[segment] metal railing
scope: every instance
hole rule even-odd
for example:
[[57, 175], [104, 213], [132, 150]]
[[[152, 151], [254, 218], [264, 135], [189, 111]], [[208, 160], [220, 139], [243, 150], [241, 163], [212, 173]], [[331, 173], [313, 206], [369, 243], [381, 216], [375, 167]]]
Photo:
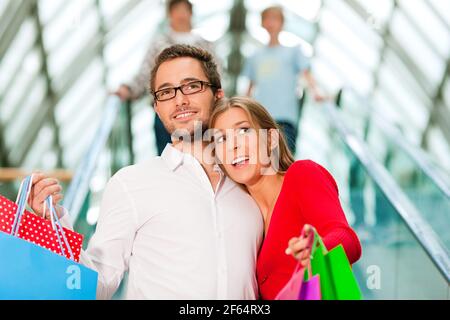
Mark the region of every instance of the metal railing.
[[428, 255], [435, 266], [444, 277], [449, 284], [450, 282], [450, 255], [447, 249], [427, 221], [425, 221], [420, 213], [398, 185], [383, 165], [378, 162], [376, 158], [372, 155], [365, 142], [354, 133], [350, 128], [346, 126], [338, 111], [338, 106], [331, 103], [325, 103], [326, 114], [332, 127], [336, 130], [340, 137], [364, 167], [368, 174], [375, 182], [405, 223], [409, 229]]
[[449, 175], [436, 165], [429, 155], [420, 148], [415, 146], [406, 140], [405, 139], [399, 128], [395, 127], [392, 123], [373, 108], [371, 107], [371, 103], [350, 89], [340, 90], [338, 96], [339, 98], [337, 103], [340, 109], [344, 109], [346, 107], [342, 105], [342, 95], [348, 92], [358, 99], [361, 103], [358, 107], [363, 108], [370, 116], [370, 120], [374, 122], [387, 138], [392, 143], [406, 154], [415, 164], [431, 181], [443, 195], [450, 199], [450, 184]]
[[[131, 141], [131, 119], [130, 104], [126, 105], [116, 96], [110, 96], [107, 101], [101, 123], [95, 134], [95, 138], [89, 147], [86, 153], [76, 171], [73, 179], [68, 188], [63, 205], [69, 212], [72, 220], [76, 221], [90, 192], [90, 182], [93, 176], [99, 160], [100, 156], [107, 146], [118, 120], [121, 114], [126, 125], [123, 126], [121, 134], [126, 138], [127, 146], [127, 152], [131, 153], [127, 164], [131, 164], [134, 158]], [[113, 173], [119, 169], [119, 166], [113, 164]], [[114, 153], [116, 150], [110, 150]]]

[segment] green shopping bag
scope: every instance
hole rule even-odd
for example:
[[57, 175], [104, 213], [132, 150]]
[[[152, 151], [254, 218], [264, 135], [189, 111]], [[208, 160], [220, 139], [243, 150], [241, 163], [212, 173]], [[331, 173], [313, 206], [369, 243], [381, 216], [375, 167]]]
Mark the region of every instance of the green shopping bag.
[[320, 275], [320, 281], [322, 297], [323, 300], [362, 300], [362, 294], [351, 267], [343, 247], [341, 244], [329, 251], [327, 249], [318, 233], [314, 230], [314, 235], [317, 240], [314, 244], [311, 257], [311, 266], [313, 275]]

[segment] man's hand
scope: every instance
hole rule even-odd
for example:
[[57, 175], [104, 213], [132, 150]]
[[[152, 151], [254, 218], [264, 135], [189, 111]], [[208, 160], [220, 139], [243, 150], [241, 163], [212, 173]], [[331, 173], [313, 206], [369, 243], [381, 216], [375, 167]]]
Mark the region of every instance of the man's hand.
[[[33, 173], [33, 178], [32, 185], [28, 202], [34, 213], [42, 217], [43, 215], [44, 203], [48, 196], [52, 196], [53, 205], [57, 214], [59, 218], [63, 215], [63, 207], [58, 206], [58, 202], [62, 200], [63, 196], [61, 193], [62, 189], [61, 185], [59, 184], [58, 180], [48, 177], [44, 174], [40, 172], [35, 172], [37, 173]], [[48, 207], [45, 214], [45, 218], [49, 220], [50, 218], [50, 211]]]
[[318, 103], [319, 103], [331, 100], [331, 98], [323, 94], [318, 90], [317, 90], [313, 92], [314, 101]]
[[116, 95], [122, 100], [123, 101], [131, 100], [132, 96], [131, 92], [128, 86], [124, 85], [122, 85], [117, 89], [118, 90], [112, 93]]
[[291, 238], [288, 244], [288, 248], [286, 250], [286, 254], [291, 255], [301, 263], [303, 267], [306, 267], [309, 263], [311, 251], [311, 234], [314, 232], [312, 226], [305, 224], [303, 231], [303, 236], [296, 238], [298, 237]]

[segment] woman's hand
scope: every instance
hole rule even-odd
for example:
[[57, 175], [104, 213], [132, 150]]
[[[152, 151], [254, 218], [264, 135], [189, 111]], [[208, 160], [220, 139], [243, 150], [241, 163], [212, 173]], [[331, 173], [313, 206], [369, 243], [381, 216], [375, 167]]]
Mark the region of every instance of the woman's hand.
[[305, 224], [303, 230], [302, 236], [298, 237], [294, 237], [289, 240], [288, 247], [286, 250], [286, 255], [291, 255], [301, 263], [303, 267], [307, 266], [310, 258], [312, 241], [311, 240], [311, 235], [314, 231], [312, 226]]
[[[58, 202], [62, 200], [63, 196], [61, 193], [62, 188], [57, 179], [49, 178], [44, 174], [40, 172], [33, 173], [33, 178], [32, 185], [28, 202], [34, 213], [42, 217], [43, 215], [44, 203], [48, 196], [52, 196], [52, 201], [59, 218], [63, 215], [63, 207], [58, 206]], [[45, 218], [49, 220], [50, 218], [50, 212], [47, 207]]]

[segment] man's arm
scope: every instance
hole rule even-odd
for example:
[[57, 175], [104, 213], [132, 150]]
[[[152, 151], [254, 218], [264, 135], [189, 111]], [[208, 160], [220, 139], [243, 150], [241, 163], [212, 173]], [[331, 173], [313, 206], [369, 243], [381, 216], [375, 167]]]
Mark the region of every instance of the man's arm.
[[[136, 213], [132, 202], [126, 190], [118, 178], [114, 177], [109, 182], [104, 192], [100, 210], [100, 214], [95, 233], [91, 239], [87, 250], [82, 252], [80, 258], [80, 263], [98, 272], [97, 299], [111, 299], [118, 288], [123, 278], [124, 272], [128, 270], [129, 260], [131, 256], [132, 247], [136, 230]], [[54, 180], [42, 176], [41, 179], [36, 181], [31, 191], [34, 200], [30, 205], [37, 215], [42, 210], [43, 204], [38, 202], [41, 199], [46, 199], [48, 195], [52, 194], [56, 191]], [[63, 208], [58, 215], [62, 215], [60, 222], [66, 228], [73, 229], [72, 222], [69, 215]]]
[[324, 101], [326, 99], [317, 85], [317, 84], [310, 70], [311, 69], [306, 69], [303, 73], [303, 75], [307, 83], [308, 88], [314, 98], [314, 100], [320, 102], [320, 101]]
[[247, 95], [248, 97], [252, 97], [254, 87], [254, 83], [251, 81], [250, 80], [249, 86], [247, 90], [246, 96]]
[[151, 70], [153, 66], [155, 57], [158, 53], [159, 40], [149, 47], [140, 66], [138, 73], [134, 76], [132, 81], [127, 84], [123, 84], [114, 92], [122, 101], [129, 100], [135, 100], [139, 99], [148, 93], [149, 83]]

